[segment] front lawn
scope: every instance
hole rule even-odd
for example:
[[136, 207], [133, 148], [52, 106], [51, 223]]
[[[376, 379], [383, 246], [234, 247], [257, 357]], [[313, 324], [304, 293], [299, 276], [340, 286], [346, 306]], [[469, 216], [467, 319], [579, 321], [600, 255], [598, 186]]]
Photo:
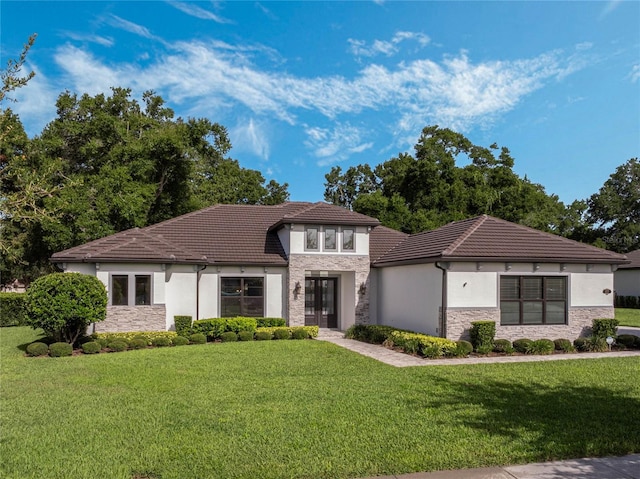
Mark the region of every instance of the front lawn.
[[640, 309], [633, 309], [615, 308], [615, 318], [619, 321], [619, 325], [621, 326], [640, 327]]
[[26, 358], [18, 347], [38, 337], [29, 328], [0, 328], [0, 478], [117, 478], [128, 479], [213, 478], [342, 478], [521, 463], [588, 456], [622, 455], [640, 450], [640, 357], [461, 366], [394, 368], [328, 343], [317, 341], [272, 341], [199, 345], [63, 358]]

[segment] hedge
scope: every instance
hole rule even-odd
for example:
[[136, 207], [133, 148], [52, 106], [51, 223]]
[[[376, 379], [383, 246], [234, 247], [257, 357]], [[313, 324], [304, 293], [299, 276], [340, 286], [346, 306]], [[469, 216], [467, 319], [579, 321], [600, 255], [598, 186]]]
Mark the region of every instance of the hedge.
[[260, 318], [255, 318], [257, 322], [257, 328], [264, 327], [279, 327], [286, 326], [286, 321], [282, 318], [264, 318], [258, 317]]
[[20, 326], [27, 325], [26, 306], [26, 293], [0, 293], [0, 327], [11, 326]]
[[109, 343], [116, 340], [125, 340], [127, 343], [134, 339], [144, 339], [147, 341], [147, 345], [151, 345], [154, 340], [161, 337], [169, 339], [171, 341], [178, 336], [176, 332], [170, 331], [149, 331], [145, 332], [130, 332], [94, 333], [90, 336], [96, 340], [103, 342]]
[[374, 344], [383, 344], [393, 332], [398, 331], [411, 332], [385, 325], [373, 325], [357, 324], [359, 325], [354, 325], [347, 329], [345, 336], [346, 338]]
[[284, 327], [265, 327], [257, 328], [256, 332], [265, 332], [269, 333], [273, 336], [277, 330], [281, 330], [288, 331], [290, 337], [295, 331], [300, 330], [307, 332], [309, 338], [317, 338], [319, 331], [319, 326], [294, 326], [288, 327]]
[[177, 334], [187, 338], [191, 335], [192, 316], [186, 316], [178, 315], [174, 317], [175, 329]]
[[617, 329], [619, 324], [618, 320], [611, 318], [600, 318], [598, 319], [593, 319], [592, 324], [592, 328], [593, 336], [605, 339], [610, 336], [615, 338], [617, 335]]
[[494, 340], [496, 332], [496, 326], [494, 321], [476, 321], [471, 323], [472, 326], [470, 332], [471, 342], [476, 350], [488, 349], [490, 351], [494, 348]]
[[457, 347], [457, 343], [451, 340], [418, 333], [414, 333], [399, 331], [393, 331], [390, 335], [385, 343], [387, 346], [391, 346], [399, 348], [405, 352], [411, 354], [417, 354], [431, 358], [440, 357], [446, 355], [454, 355]]
[[248, 331], [255, 332], [257, 327], [257, 318], [251, 317], [233, 317], [231, 318], [212, 318], [193, 321], [192, 328], [191, 327], [192, 333], [201, 333], [211, 340], [219, 339], [224, 332], [235, 332], [236, 334], [242, 331]]
[[616, 295], [615, 297], [614, 306], [618, 308], [640, 309], [640, 296], [620, 296]]

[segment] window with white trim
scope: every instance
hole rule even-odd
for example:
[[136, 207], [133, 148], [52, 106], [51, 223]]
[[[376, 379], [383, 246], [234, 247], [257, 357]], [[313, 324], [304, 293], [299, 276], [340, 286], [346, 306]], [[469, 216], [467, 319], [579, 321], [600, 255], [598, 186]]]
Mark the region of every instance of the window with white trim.
[[152, 283], [150, 274], [112, 274], [110, 278], [110, 304], [116, 306], [126, 306], [151, 305], [151, 295]]
[[220, 309], [221, 317], [234, 317], [238, 316], [253, 317], [264, 317], [264, 277], [223, 277], [221, 280], [221, 292]]

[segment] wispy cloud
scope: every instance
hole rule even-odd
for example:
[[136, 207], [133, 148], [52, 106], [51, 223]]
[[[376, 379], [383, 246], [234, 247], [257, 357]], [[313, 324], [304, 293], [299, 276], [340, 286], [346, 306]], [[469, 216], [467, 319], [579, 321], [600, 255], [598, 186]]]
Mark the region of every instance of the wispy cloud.
[[401, 31], [396, 33], [391, 40], [375, 40], [369, 46], [364, 40], [348, 39], [351, 53], [357, 56], [372, 57], [381, 54], [387, 56], [391, 56], [399, 52], [399, 43], [409, 40], [413, 40], [417, 42], [421, 48], [429, 44], [430, 38], [426, 35], [421, 33]]
[[110, 15], [108, 22], [111, 26], [134, 34], [146, 38], [156, 40], [160, 40], [160, 38], [154, 35], [145, 27], [129, 21], [115, 15]]
[[612, 12], [622, 3], [622, 0], [610, 0], [605, 3], [605, 4], [601, 11], [599, 18], [602, 19], [609, 15]]
[[361, 152], [371, 148], [374, 144], [371, 142], [363, 142], [362, 138], [364, 131], [348, 124], [336, 124], [332, 129], [315, 127], [306, 127], [305, 132], [308, 138], [305, 142], [305, 146], [312, 150], [314, 155], [320, 159], [317, 162], [318, 166], [327, 166], [342, 161], [352, 154]]
[[114, 40], [110, 37], [105, 37], [97, 35], [87, 34], [83, 34], [72, 32], [64, 31], [63, 35], [68, 38], [75, 41], [87, 42], [96, 43], [108, 47], [114, 46]]
[[267, 133], [262, 125], [253, 119], [246, 121], [245, 119], [230, 131], [230, 137], [235, 151], [247, 151], [264, 160], [269, 160], [270, 147]]
[[635, 64], [632, 68], [627, 77], [632, 83], [638, 82], [640, 79], [640, 64]]
[[167, 3], [177, 9], [188, 15], [198, 18], [206, 20], [211, 20], [221, 24], [228, 23], [232, 23], [231, 21], [224, 18], [193, 3], [182, 2], [174, 1], [168, 1]]

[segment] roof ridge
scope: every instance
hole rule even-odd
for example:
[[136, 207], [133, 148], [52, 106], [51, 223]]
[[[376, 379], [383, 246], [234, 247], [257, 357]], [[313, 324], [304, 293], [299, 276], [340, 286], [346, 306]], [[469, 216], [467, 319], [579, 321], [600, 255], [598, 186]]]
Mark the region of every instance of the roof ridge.
[[[488, 216], [486, 214], [473, 218], [460, 221], [472, 221], [471, 226], [464, 231], [457, 239], [446, 248], [442, 252], [442, 256], [448, 255], [452, 255], [458, 247], [462, 245], [469, 237], [472, 234], [487, 220]], [[460, 223], [458, 222], [453, 222], [449, 224]]]
[[141, 228], [140, 229], [148, 230], [152, 230], [159, 226], [168, 224], [182, 219], [187, 218], [194, 216], [198, 216], [200, 214], [204, 213], [222, 206], [222, 204], [218, 203], [217, 204], [211, 205], [202, 209], [197, 210], [186, 213], [154, 224]]
[[293, 204], [300, 204], [301, 206], [306, 203], [307, 203], [307, 206], [302, 207], [299, 211], [297, 211], [293, 214], [286, 214], [281, 218], [284, 219], [293, 219], [303, 213], [305, 213], [317, 207], [320, 202], [310, 203], [304, 202], [290, 202]]

